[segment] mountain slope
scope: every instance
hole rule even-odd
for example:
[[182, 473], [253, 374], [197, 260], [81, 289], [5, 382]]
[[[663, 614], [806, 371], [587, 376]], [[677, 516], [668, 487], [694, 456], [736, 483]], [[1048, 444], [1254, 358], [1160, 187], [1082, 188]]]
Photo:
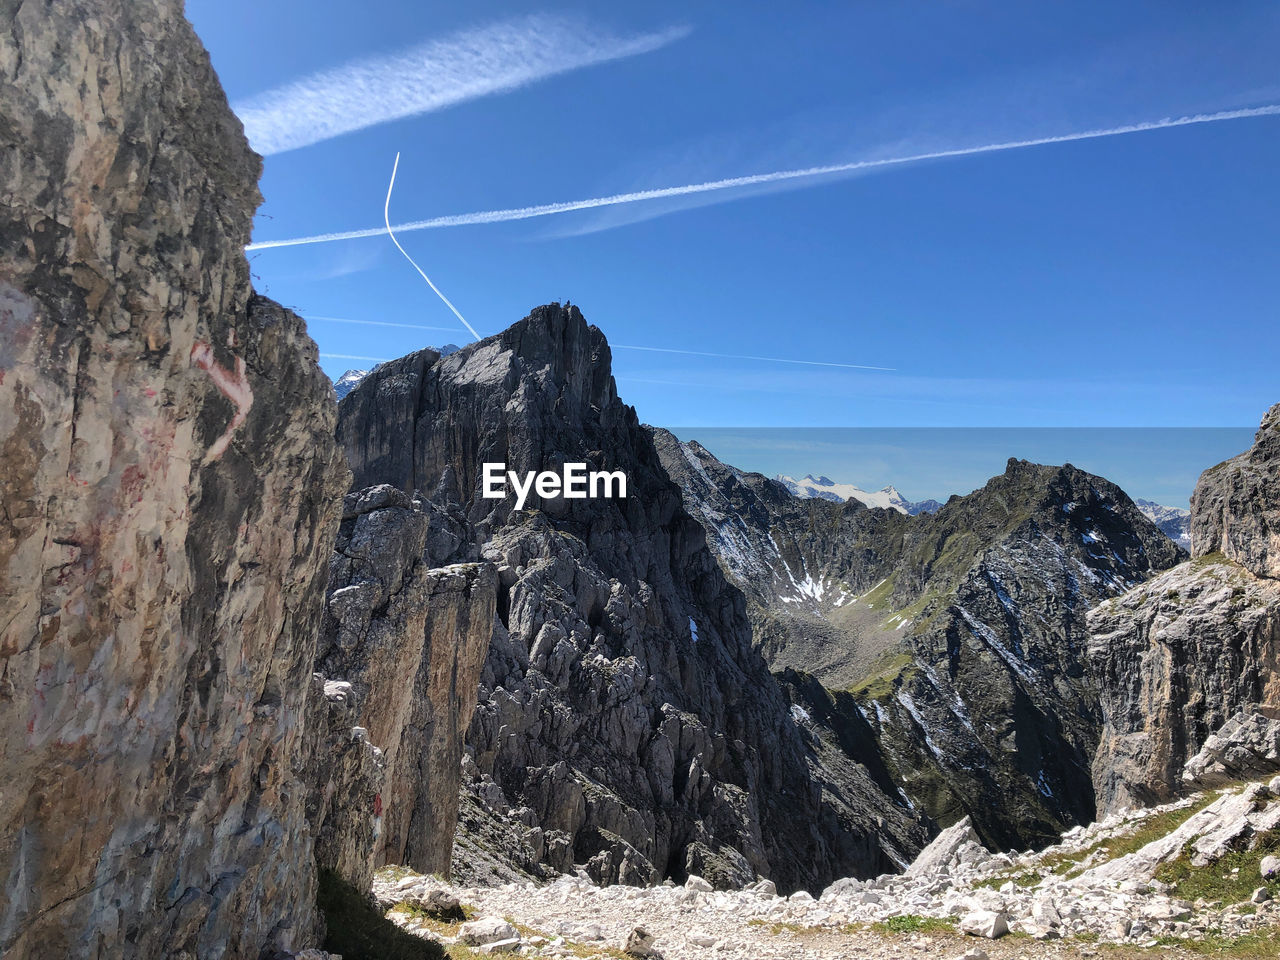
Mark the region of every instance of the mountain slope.
[[[935, 514], [910, 517], [898, 512], [792, 496], [780, 483], [724, 465], [703, 448], [655, 430], [655, 443], [726, 571], [746, 592], [758, 644], [773, 668], [801, 681], [809, 674], [834, 693], [814, 708], [856, 722], [855, 712], [873, 727], [883, 762], [914, 803], [944, 824], [968, 813], [987, 841], [1006, 847], [1047, 839], [1064, 824], [1086, 821], [1094, 814], [1088, 769], [1099, 726], [1096, 695], [1085, 678], [1085, 615], [1090, 606], [1171, 565], [1182, 555], [1115, 485], [1069, 466], [1051, 468], [1011, 459], [1005, 473], [967, 497], [954, 497]], [[799, 681], [792, 693], [815, 689]]]

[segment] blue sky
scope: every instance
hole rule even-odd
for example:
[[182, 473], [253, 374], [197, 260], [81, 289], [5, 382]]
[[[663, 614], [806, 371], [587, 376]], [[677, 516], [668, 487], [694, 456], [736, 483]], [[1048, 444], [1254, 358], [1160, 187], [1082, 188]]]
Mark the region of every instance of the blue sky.
[[[1264, 114], [848, 171], [518, 220], [400, 232], [401, 242], [481, 335], [496, 332], [545, 301], [570, 299], [617, 344], [806, 362], [788, 363], [615, 349], [618, 389], [646, 421], [674, 427], [1021, 426], [1254, 426], [1277, 390], [1280, 114], [1280, 7], [1273, 3], [806, 3], [536, 4], [387, 2], [188, 0], [187, 10], [266, 162], [256, 243], [379, 227], [393, 159], [401, 152], [391, 223], [610, 196], [787, 170], [889, 160], [1260, 108]], [[384, 235], [251, 251], [259, 289], [304, 314], [323, 354], [383, 358], [470, 336]], [[325, 356], [330, 375], [370, 362]]]

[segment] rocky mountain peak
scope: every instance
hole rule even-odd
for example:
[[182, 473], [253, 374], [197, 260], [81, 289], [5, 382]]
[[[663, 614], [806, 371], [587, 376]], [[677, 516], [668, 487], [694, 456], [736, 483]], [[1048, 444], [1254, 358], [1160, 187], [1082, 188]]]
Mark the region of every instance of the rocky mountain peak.
[[474, 355], [490, 357], [495, 343], [501, 353], [509, 351], [521, 377], [533, 377], [546, 385], [561, 389], [564, 394], [601, 409], [618, 399], [611, 371], [611, 352], [601, 329], [587, 323], [577, 305], [553, 303], [533, 308], [529, 315], [495, 336], [459, 351], [464, 359]]

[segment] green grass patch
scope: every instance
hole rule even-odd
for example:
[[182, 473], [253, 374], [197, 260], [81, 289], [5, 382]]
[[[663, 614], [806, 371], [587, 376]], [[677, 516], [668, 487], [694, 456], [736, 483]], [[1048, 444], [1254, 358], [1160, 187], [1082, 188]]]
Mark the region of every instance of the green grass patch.
[[1266, 886], [1273, 898], [1280, 897], [1280, 880], [1264, 881], [1260, 874], [1260, 862], [1263, 856], [1280, 854], [1280, 830], [1272, 830], [1255, 837], [1255, 849], [1230, 852], [1215, 862], [1201, 868], [1191, 865], [1189, 849], [1184, 849], [1177, 859], [1161, 866], [1156, 874], [1156, 879], [1171, 884], [1176, 895], [1187, 900], [1201, 900], [1231, 904], [1248, 900], [1255, 889]]
[[1175, 937], [1159, 937], [1156, 942], [1162, 947], [1177, 948], [1193, 955], [1202, 956], [1236, 958], [1243, 960], [1273, 960], [1277, 955], [1277, 930], [1261, 930], [1237, 937], [1209, 936], [1198, 939], [1185, 940]]
[[871, 924], [872, 931], [899, 935], [916, 933], [929, 934], [949, 933], [955, 931], [955, 920], [948, 918], [933, 918], [910, 914], [904, 914]]
[[1033, 888], [1039, 884], [1043, 878], [1041, 874], [1035, 871], [1028, 871], [1018, 875], [1000, 874], [977, 881], [972, 884], [973, 888], [985, 887], [997, 890], [1011, 880], [1016, 887]]
[[331, 871], [320, 871], [317, 905], [325, 920], [326, 930], [323, 949], [343, 956], [345, 960], [442, 960], [447, 955], [441, 945], [406, 933], [381, 914], [369, 898]]
[[899, 686], [918, 672], [911, 655], [903, 652], [895, 653], [890, 649], [877, 656], [871, 665], [868, 675], [849, 689], [849, 693], [859, 700], [863, 701], [884, 699], [892, 696]]

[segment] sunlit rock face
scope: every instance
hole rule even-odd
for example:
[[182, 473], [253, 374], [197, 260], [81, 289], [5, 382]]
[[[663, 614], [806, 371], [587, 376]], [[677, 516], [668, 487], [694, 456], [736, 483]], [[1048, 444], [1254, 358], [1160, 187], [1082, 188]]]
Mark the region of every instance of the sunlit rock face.
[[7, 957], [258, 957], [264, 949], [307, 943], [315, 928], [311, 841], [296, 773], [329, 555], [348, 475], [335, 442], [332, 394], [301, 320], [252, 292], [245, 256], [260, 167], [177, 0], [67, 0], [0, 5], [0, 457], [0, 882], [0, 953]]
[[1092, 771], [1102, 811], [1165, 801], [1183, 791], [1182, 767], [1219, 727], [1240, 711], [1280, 710], [1280, 404], [1266, 412], [1251, 449], [1202, 473], [1191, 501], [1192, 560], [1178, 566], [1125, 595], [1090, 612], [1090, 665], [1098, 680], [1105, 725]]

